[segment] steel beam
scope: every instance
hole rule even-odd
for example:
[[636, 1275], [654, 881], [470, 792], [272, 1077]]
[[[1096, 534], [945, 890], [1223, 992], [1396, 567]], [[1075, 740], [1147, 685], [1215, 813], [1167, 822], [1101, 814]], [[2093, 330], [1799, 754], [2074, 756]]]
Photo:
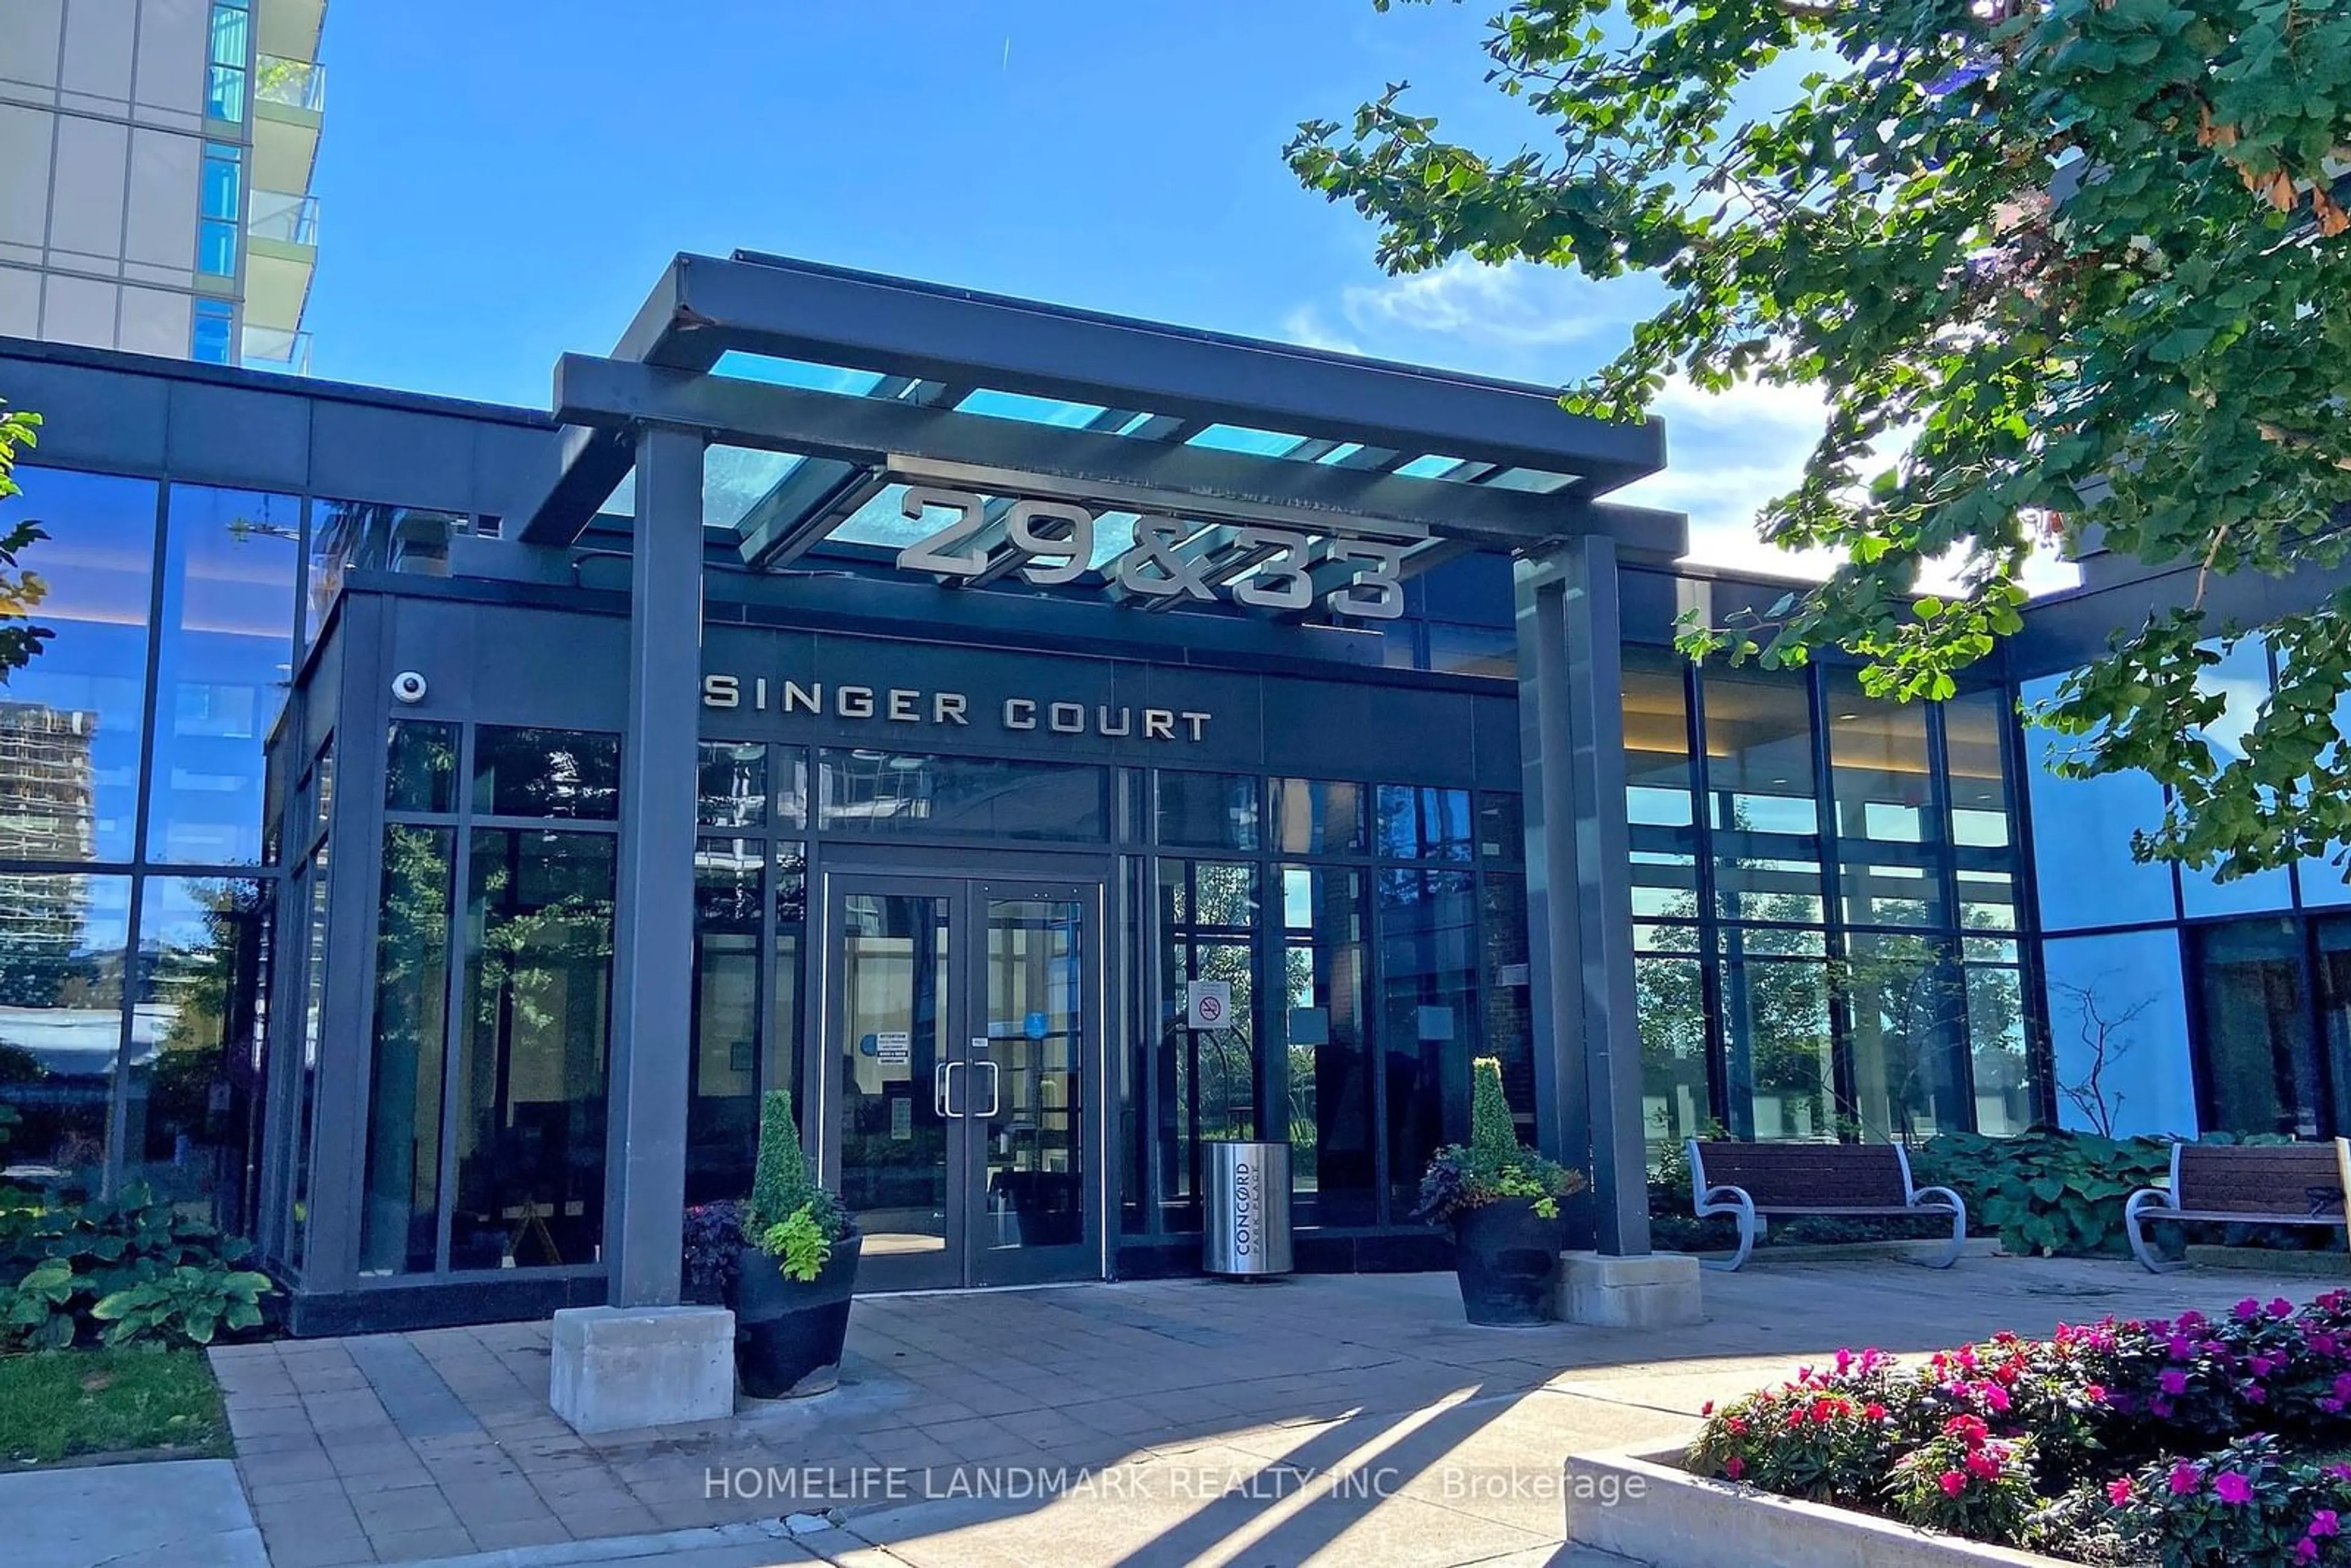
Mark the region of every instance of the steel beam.
[[[556, 413], [566, 423], [612, 429], [663, 425], [702, 430], [707, 439], [940, 477], [963, 472], [1017, 476], [1019, 494], [1119, 503], [1130, 509], [1180, 509], [1201, 517], [1325, 528], [1349, 518], [1394, 523], [1496, 548], [1525, 548], [1594, 531], [1619, 534], [1627, 549], [1671, 558], [1686, 549], [1687, 528], [1677, 515], [1596, 505], [1563, 493], [1539, 495], [1158, 443], [1071, 428], [1028, 424], [887, 400], [865, 399], [567, 354], [556, 371]], [[530, 542], [563, 542], [531, 533]]]
[[678, 1030], [692, 1013], [693, 862], [696, 829], [695, 750], [699, 716], [703, 440], [690, 432], [652, 428], [635, 440], [638, 497], [632, 552], [628, 706], [622, 748], [622, 791], [614, 962], [606, 1233], [611, 1305], [632, 1307], [670, 1306], [679, 1300], [690, 1056], [679, 1048]]

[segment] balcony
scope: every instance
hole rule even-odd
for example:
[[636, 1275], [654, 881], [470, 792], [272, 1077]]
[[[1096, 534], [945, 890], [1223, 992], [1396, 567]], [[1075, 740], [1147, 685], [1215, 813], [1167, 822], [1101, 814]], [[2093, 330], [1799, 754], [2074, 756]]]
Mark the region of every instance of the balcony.
[[313, 335], [306, 331], [293, 331], [247, 325], [242, 334], [240, 363], [249, 368], [301, 375], [308, 374]]
[[246, 319], [248, 328], [292, 333], [299, 330], [316, 262], [319, 207], [316, 196], [257, 188], [248, 197], [246, 252]]
[[256, 102], [323, 114], [325, 105], [327, 74], [324, 67], [315, 62], [287, 58], [264, 54], [257, 57], [254, 95]]
[[328, 0], [256, 0], [253, 8], [260, 51], [266, 55], [298, 60], [316, 59]]
[[274, 241], [286, 245], [315, 248], [317, 242], [318, 197], [256, 188], [251, 194], [246, 227], [249, 238]]

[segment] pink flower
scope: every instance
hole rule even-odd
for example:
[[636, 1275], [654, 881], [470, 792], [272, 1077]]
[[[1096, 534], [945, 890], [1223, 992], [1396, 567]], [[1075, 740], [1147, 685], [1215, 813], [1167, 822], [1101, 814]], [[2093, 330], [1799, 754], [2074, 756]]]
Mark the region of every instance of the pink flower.
[[2319, 1551], [2316, 1542], [2309, 1537], [2305, 1537], [2296, 1544], [2293, 1553], [2294, 1561], [2299, 1563], [2308, 1563], [2315, 1561]]
[[2107, 1391], [2102, 1385], [2091, 1384], [2085, 1387], [2085, 1396], [2091, 1403], [2105, 1404], [2107, 1398]]
[[2202, 1477], [2199, 1468], [2191, 1462], [2184, 1460], [2175, 1464], [2168, 1479], [2168, 1490], [2175, 1495], [2188, 1495], [2199, 1490]]
[[1724, 1460], [1724, 1472], [1728, 1478], [1736, 1480], [1742, 1475], [1745, 1468], [1743, 1458], [1734, 1454]]
[[2271, 1317], [2277, 1319], [2284, 1319], [2292, 1316], [2294, 1310], [2292, 1302], [2285, 1298], [2280, 1297], [2273, 1300], [2268, 1305], [2268, 1312]]
[[2234, 1316], [2241, 1322], [2251, 1322], [2261, 1314], [2261, 1307], [2254, 1298], [2246, 1298], [2239, 1302], [2233, 1310]]
[[2011, 1399], [2005, 1389], [1997, 1384], [1985, 1384], [1980, 1385], [1981, 1393], [1987, 1406], [1996, 1413], [2007, 1413], [2011, 1407]]
[[2252, 1502], [2253, 1489], [2250, 1479], [2241, 1472], [2231, 1471], [2220, 1474], [2215, 1481], [2215, 1493], [2223, 1504], [2241, 1505]]
[[2335, 1536], [2341, 1532], [2337, 1511], [2334, 1510], [2319, 1510], [2314, 1513], [2306, 1533], [2312, 1537]]
[[2110, 1481], [2106, 1487], [2106, 1493], [2111, 1506], [2121, 1507], [2130, 1502], [2134, 1495], [2133, 1483], [2127, 1477]]
[[1863, 1407], [1865, 1419], [1874, 1422], [1885, 1419], [1886, 1413], [1886, 1408], [1881, 1403], [1871, 1401]]
[[2337, 1463], [2325, 1466], [2322, 1472], [2326, 1479], [2340, 1481], [2351, 1481], [2351, 1463]]
[[1714, 1414], [1715, 1403], [1709, 1399], [1701, 1406], [1701, 1416], [1710, 1416]]
[[2001, 1459], [1988, 1449], [1980, 1449], [1970, 1454], [1965, 1462], [1966, 1469], [1979, 1478], [1987, 1480], [1995, 1479], [2000, 1472]]
[[2188, 1378], [2185, 1373], [2177, 1369], [2168, 1369], [2159, 1375], [2159, 1385], [2165, 1394], [2177, 1396], [2185, 1393], [2188, 1385]]
[[2274, 1364], [2268, 1357], [2256, 1356], [2250, 1359], [2247, 1364], [2247, 1370], [2253, 1378], [2258, 1379], [2268, 1377]]
[[1967, 1484], [1967, 1476], [1959, 1470], [1947, 1470], [1938, 1477], [1938, 1485], [1947, 1497], [1956, 1498], [1963, 1491]]

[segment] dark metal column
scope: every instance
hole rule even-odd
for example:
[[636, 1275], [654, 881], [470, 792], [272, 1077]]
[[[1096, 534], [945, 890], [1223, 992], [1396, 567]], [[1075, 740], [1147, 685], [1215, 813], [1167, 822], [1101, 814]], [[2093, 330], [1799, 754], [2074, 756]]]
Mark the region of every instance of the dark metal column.
[[678, 1301], [690, 1058], [683, 1044], [691, 1006], [690, 990], [701, 612], [703, 439], [696, 434], [652, 427], [636, 437], [636, 518], [632, 557], [632, 610], [627, 726], [623, 737], [611, 1082], [611, 1133], [606, 1232], [611, 1304], [630, 1307], [666, 1306]]
[[1632, 946], [1629, 847], [1623, 754], [1621, 622], [1614, 542], [1587, 538], [1571, 541], [1542, 560], [1520, 560], [1518, 570], [1521, 751], [1525, 778], [1530, 925], [1539, 1132], [1573, 1164], [1587, 1164], [1593, 1180], [1597, 1250], [1614, 1257], [1649, 1251], [1646, 1172], [1641, 1115], [1641, 1067]]

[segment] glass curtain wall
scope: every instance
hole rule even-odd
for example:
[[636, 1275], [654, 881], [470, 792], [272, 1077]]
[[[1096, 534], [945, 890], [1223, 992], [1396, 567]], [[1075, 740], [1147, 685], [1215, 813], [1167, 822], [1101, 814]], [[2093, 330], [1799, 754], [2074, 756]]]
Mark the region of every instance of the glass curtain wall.
[[137, 1182], [235, 1231], [256, 1228], [256, 1166], [263, 1135], [263, 1022], [279, 855], [264, 839], [265, 737], [281, 708], [295, 652], [306, 521], [304, 498], [25, 465], [16, 472], [24, 494], [0, 503], [0, 530], [38, 517], [47, 534], [30, 559], [48, 589], [37, 616], [56, 635], [0, 689], [0, 1180], [59, 1194], [98, 1193]]
[[2018, 1132], [2040, 1115], [2016, 922], [2014, 834], [2007, 796], [2008, 712], [2001, 693], [1969, 693], [1942, 705], [1899, 705], [1867, 696], [1851, 672], [1696, 668], [1664, 649], [1626, 649], [1624, 720], [1645, 1121], [1653, 1153], [1712, 1129], [1755, 1139], [1923, 1139], [1948, 1129]]

